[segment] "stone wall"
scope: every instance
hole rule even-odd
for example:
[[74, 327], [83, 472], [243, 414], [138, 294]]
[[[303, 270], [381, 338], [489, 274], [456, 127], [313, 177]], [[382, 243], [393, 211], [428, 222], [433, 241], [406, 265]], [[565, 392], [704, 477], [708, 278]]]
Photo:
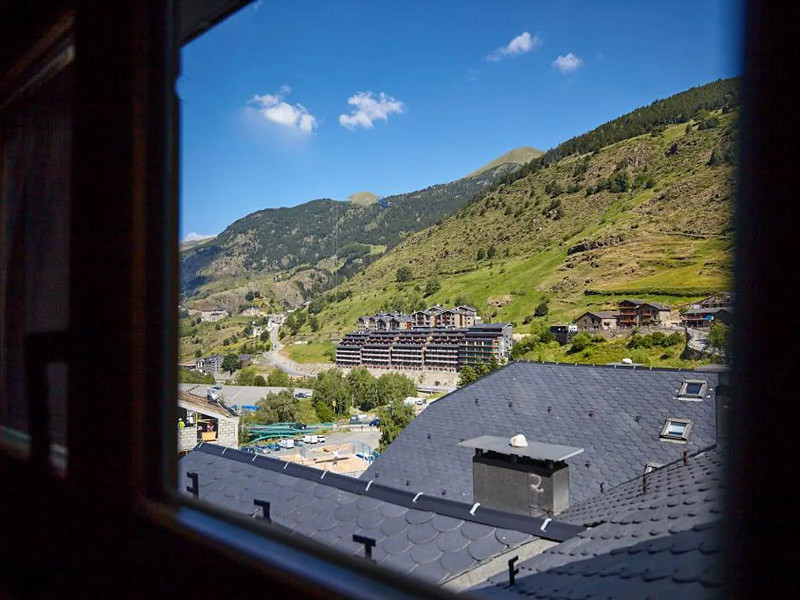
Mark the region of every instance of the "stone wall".
[[193, 449], [197, 443], [197, 426], [186, 427], [178, 429], [178, 452], [187, 451]]
[[217, 445], [235, 448], [238, 448], [238, 428], [239, 418], [229, 418], [231, 419], [220, 418], [218, 428], [218, 438], [216, 442]]

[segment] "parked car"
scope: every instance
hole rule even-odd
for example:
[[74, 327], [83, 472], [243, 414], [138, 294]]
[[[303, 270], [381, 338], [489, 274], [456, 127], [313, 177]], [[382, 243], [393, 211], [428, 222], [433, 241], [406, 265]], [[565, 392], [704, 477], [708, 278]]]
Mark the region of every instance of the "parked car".
[[302, 440], [304, 443], [311, 444], [317, 444], [319, 439], [317, 435], [313, 434], [308, 434], [303, 436]]
[[379, 426], [380, 424], [380, 420], [379, 418], [375, 418], [368, 424], [371, 426]]
[[323, 435], [318, 435], [317, 438], [317, 442], [320, 443], [325, 443], [326, 441], [326, 437]]
[[267, 444], [267, 448], [274, 451], [277, 451], [281, 449], [280, 445], [277, 443], [269, 443], [271, 444]]

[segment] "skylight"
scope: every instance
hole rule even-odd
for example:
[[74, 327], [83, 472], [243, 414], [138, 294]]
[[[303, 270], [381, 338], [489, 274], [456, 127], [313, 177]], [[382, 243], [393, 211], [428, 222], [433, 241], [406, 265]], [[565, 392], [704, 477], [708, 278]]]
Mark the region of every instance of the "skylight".
[[666, 441], [685, 442], [687, 441], [691, 430], [692, 421], [690, 419], [676, 418], [668, 418], [665, 423], [660, 435], [661, 439]]
[[686, 399], [701, 399], [705, 397], [707, 386], [707, 382], [703, 380], [685, 380], [682, 384], [679, 393], [679, 397]]

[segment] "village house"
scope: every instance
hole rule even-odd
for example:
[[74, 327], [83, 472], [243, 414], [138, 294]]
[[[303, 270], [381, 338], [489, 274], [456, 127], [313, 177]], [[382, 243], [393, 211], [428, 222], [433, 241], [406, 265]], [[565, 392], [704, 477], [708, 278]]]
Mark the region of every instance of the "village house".
[[616, 330], [618, 325], [618, 318], [616, 313], [612, 311], [587, 311], [576, 320], [576, 325], [580, 331], [601, 331]]
[[671, 323], [671, 307], [657, 302], [646, 302], [642, 300], [634, 299], [627, 299], [620, 302], [618, 309], [618, 314], [617, 327], [623, 328], [647, 325], [666, 325]]
[[716, 323], [720, 323], [729, 326], [733, 323], [733, 309], [730, 307], [718, 307], [705, 307], [691, 308], [681, 315], [681, 321], [684, 326], [692, 328], [707, 328]]
[[214, 322], [219, 321], [229, 316], [229, 312], [227, 310], [219, 309], [213, 309], [215, 310], [201, 312], [201, 321], [206, 322]]

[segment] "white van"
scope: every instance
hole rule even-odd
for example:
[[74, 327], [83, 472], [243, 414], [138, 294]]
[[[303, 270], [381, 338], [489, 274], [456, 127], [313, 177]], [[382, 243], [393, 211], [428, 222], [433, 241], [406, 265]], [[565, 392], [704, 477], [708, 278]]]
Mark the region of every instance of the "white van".
[[282, 448], [286, 449], [290, 448], [294, 448], [295, 444], [293, 439], [285, 438], [284, 438], [279, 441], [279, 446]]
[[302, 439], [303, 443], [310, 444], [314, 444], [318, 443], [318, 436], [314, 434], [308, 435], [310, 434], [305, 434]]

